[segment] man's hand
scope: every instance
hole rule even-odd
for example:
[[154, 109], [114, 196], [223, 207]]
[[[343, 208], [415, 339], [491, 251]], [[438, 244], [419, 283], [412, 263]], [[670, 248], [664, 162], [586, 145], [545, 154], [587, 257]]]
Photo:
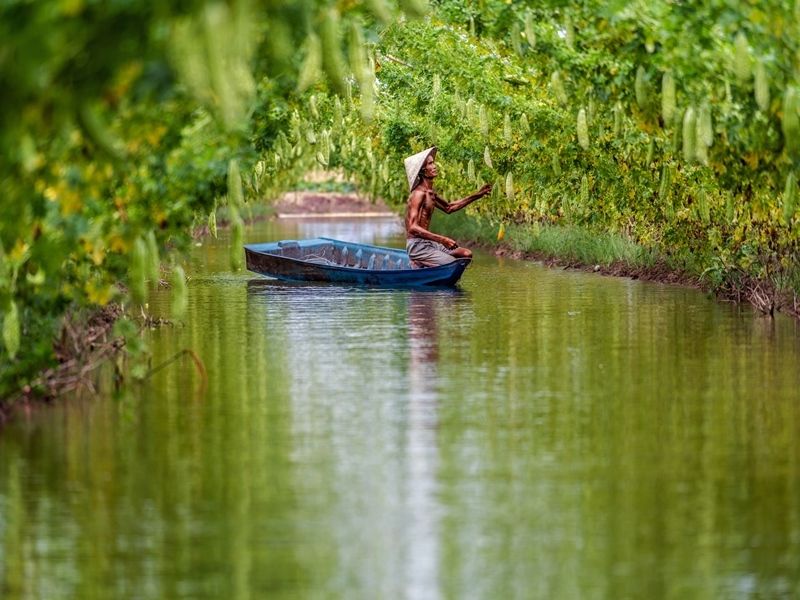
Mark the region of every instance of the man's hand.
[[490, 194], [492, 190], [493, 185], [490, 183], [486, 183], [488, 184], [483, 185], [478, 192], [478, 195], [482, 197], [482, 196], [486, 196]]
[[452, 239], [451, 238], [443, 237], [442, 242], [441, 242], [446, 248], [451, 250], [457, 248], [458, 244]]

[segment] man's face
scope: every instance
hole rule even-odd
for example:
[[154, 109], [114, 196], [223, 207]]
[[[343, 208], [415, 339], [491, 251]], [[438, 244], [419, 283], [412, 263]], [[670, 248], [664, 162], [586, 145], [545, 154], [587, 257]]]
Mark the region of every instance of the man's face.
[[435, 178], [438, 174], [438, 169], [435, 163], [433, 155], [429, 155], [426, 159], [424, 166], [422, 171], [424, 176], [428, 178]]

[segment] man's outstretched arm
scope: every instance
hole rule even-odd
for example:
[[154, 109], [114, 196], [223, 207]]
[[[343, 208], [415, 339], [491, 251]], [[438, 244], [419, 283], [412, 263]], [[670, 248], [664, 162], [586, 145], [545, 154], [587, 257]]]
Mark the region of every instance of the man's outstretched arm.
[[437, 195], [435, 197], [435, 204], [439, 209], [448, 214], [455, 212], [462, 209], [477, 200], [489, 194], [492, 189], [492, 184], [485, 184], [482, 188], [475, 193], [457, 201], [449, 202]]

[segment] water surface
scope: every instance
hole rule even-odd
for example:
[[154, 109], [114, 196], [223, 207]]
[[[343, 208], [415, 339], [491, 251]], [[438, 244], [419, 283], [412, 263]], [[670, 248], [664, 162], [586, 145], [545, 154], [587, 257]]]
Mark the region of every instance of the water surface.
[[[206, 386], [185, 354], [140, 385], [116, 394], [109, 380], [98, 397], [88, 395], [20, 419], [0, 433], [0, 597], [22, 598], [794, 598], [800, 588], [800, 332], [790, 319], [767, 320], [746, 309], [715, 303], [695, 290], [551, 269], [479, 253], [456, 290], [388, 290], [282, 283], [228, 270], [227, 238], [195, 247], [190, 261], [190, 308], [186, 322], [147, 333], [156, 367], [188, 347], [200, 356], [209, 375]], [[246, 231], [247, 242], [323, 236], [402, 247], [398, 224], [390, 220], [331, 221], [261, 222]], [[167, 314], [168, 296], [159, 296], [152, 310]]]

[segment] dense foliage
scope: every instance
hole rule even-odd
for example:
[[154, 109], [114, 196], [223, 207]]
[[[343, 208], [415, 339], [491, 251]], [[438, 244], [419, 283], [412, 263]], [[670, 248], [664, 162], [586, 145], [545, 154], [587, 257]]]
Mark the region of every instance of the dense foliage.
[[65, 311], [119, 301], [138, 308], [163, 275], [158, 267], [177, 263], [192, 226], [207, 224], [214, 233], [216, 208], [226, 205], [233, 230], [232, 266], [240, 266], [241, 208], [254, 198], [272, 198], [316, 166], [342, 170], [368, 192], [401, 206], [407, 194], [402, 158], [435, 143], [444, 172], [439, 184], [447, 197], [465, 193], [487, 181], [495, 182], [494, 195], [467, 210], [501, 226], [514, 222], [535, 232], [554, 224], [623, 236], [727, 287], [748, 278], [770, 282], [775, 290], [798, 289], [797, 169], [800, 158], [799, 9], [778, 1], [758, 2], [542, 2], [438, 0], [427, 18], [413, 20], [427, 9], [421, 1], [403, 0], [401, 10], [380, 0], [351, 3], [258, 1], [94, 2], [11, 2], [0, 9], [0, 79], [5, 95], [0, 112], [0, 306], [2, 313], [1, 398], [53, 359], [51, 341]]
[[[0, 308], [2, 315], [0, 399], [30, 380], [31, 374], [54, 360], [52, 343], [65, 312], [120, 301], [131, 307], [146, 305], [148, 290], [163, 278], [160, 269], [178, 260], [194, 225], [208, 223], [213, 232], [215, 207], [226, 203], [234, 232], [242, 233], [241, 204], [262, 192], [250, 174], [259, 150], [271, 148], [288, 121], [289, 103], [298, 90], [325, 79], [333, 89], [344, 90], [348, 68], [343, 33], [354, 19], [368, 27], [398, 18], [398, 8], [378, 1], [342, 8], [341, 21], [336, 5], [310, 0], [290, 3], [267, 0], [145, 2], [42, 1], [11, 0], [0, 7], [0, 86], [3, 90], [0, 119]], [[305, 166], [299, 160], [269, 180], [271, 191], [293, 184]], [[417, 14], [425, 8], [422, 2], [405, 1], [405, 13]], [[120, 331], [135, 335], [135, 328], [123, 326]], [[241, 248], [231, 255], [241, 262]]]
[[[707, 3], [689, 8], [669, 2], [612, 4], [574, 1], [569, 7], [540, 3], [534, 8], [502, 2], [440, 2], [435, 17], [423, 24], [390, 26], [375, 46], [379, 94], [378, 113], [369, 148], [350, 132], [343, 150], [365, 148], [359, 153], [343, 151], [340, 164], [380, 194], [402, 202], [404, 194], [401, 157], [430, 144], [438, 144], [444, 171], [442, 183], [447, 193], [466, 192], [464, 182], [495, 181], [495, 198], [476, 209], [497, 222], [572, 224], [591, 229], [621, 233], [672, 258], [674, 263], [709, 274], [718, 286], [744, 276], [769, 281], [777, 287], [796, 286], [798, 229], [795, 170], [798, 165], [798, 14], [781, 3]], [[384, 161], [393, 166], [389, 182], [379, 176]]]

